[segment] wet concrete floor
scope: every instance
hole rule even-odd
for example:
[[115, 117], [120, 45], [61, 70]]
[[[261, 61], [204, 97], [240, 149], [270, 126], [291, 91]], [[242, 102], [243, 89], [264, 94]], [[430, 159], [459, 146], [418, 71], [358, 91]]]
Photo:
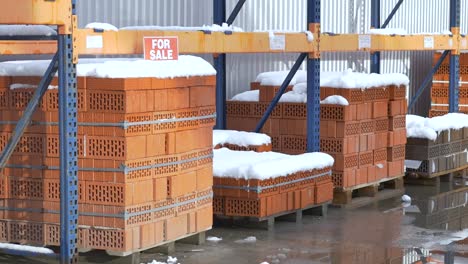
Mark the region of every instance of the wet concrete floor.
[[[358, 264], [377, 263], [414, 263], [421, 259], [420, 255], [432, 254], [433, 263], [449, 263], [468, 263], [468, 189], [463, 183], [452, 184], [444, 183], [437, 187], [423, 186], [406, 186], [406, 193], [412, 197], [412, 206], [403, 207], [399, 197], [379, 202], [357, 209], [350, 210], [330, 208], [326, 218], [304, 214], [302, 224], [285, 221], [276, 222], [274, 229], [269, 231], [252, 227], [226, 226], [216, 226], [206, 235], [223, 238], [218, 242], [207, 242], [200, 246], [177, 243], [175, 252], [172, 256], [177, 258], [180, 264], [213, 264], [224, 263], [247, 264], [266, 262], [299, 264], [306, 263], [354, 263]], [[112, 258], [94, 253], [80, 258], [81, 263], [131, 263], [130, 259]], [[55, 263], [50, 261], [0, 255], [0, 263]], [[160, 254], [144, 252], [141, 255], [141, 263], [148, 263], [154, 260], [166, 262], [167, 256]], [[249, 242], [244, 239], [253, 235], [257, 241]], [[454, 262], [450, 262], [450, 255], [454, 258]], [[467, 232], [459, 232], [465, 228]]]

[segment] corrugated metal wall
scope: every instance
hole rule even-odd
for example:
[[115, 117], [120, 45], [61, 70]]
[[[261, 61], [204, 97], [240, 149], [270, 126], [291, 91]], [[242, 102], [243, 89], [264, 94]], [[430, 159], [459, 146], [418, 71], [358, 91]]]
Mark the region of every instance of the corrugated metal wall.
[[[110, 23], [119, 27], [137, 25], [153, 25], [170, 26], [174, 25], [189, 26], [199, 26], [205, 24], [212, 24], [212, 0], [78, 0], [78, 11], [80, 28], [89, 22], [97, 21]], [[284, 30], [301, 31], [306, 29], [306, 0], [248, 0], [244, 8], [234, 24], [247, 31], [260, 30]], [[388, 27], [405, 28], [409, 33], [426, 32], [437, 32], [448, 30], [449, 16], [449, 9], [448, 0], [406, 0]], [[292, 54], [243, 54], [241, 55], [228, 55], [228, 97], [247, 89], [249, 82], [253, 80], [257, 74], [264, 71], [283, 70], [290, 67], [298, 55]], [[322, 31], [338, 33], [365, 33], [370, 26], [370, 0], [322, 0]], [[390, 52], [383, 54], [383, 72], [398, 72], [408, 74], [412, 81], [409, 96], [418, 87], [425, 75], [430, 69], [432, 62], [432, 52]], [[322, 70], [331, 71], [338, 71], [350, 68], [360, 71], [369, 71], [369, 53], [324, 53], [322, 60]], [[382, 0], [382, 23], [398, 1], [399, 0]], [[429, 94], [427, 90], [420, 102], [416, 107], [418, 114], [426, 114], [429, 107]], [[467, 33], [468, 25], [468, 17], [462, 13], [462, 32]], [[228, 0], [228, 13], [234, 6], [237, 0]], [[462, 10], [467, 10], [468, 0], [462, 0]], [[210, 59], [209, 55], [203, 57]]]

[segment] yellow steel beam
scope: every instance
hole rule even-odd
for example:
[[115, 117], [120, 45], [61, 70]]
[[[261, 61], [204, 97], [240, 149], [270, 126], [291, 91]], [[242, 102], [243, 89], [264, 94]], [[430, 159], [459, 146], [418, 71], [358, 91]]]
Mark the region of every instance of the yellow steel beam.
[[[179, 38], [179, 52], [185, 54], [220, 53], [269, 53], [292, 52], [310, 52], [314, 51], [314, 42], [308, 42], [306, 33], [275, 33], [275, 37], [284, 36], [285, 40], [285, 44], [284, 49], [279, 49], [275, 50], [270, 48], [270, 38], [268, 33], [236, 32], [232, 34], [226, 34], [222, 32], [212, 32], [209, 34], [199, 31], [145, 31], [123, 30], [116, 32], [109, 31], [101, 33], [96, 33], [89, 29], [80, 29], [75, 33], [78, 41], [78, 49], [80, 54], [139, 54], [143, 53], [143, 37], [154, 36], [175, 36]], [[102, 47], [93, 44], [98, 44], [100, 37], [102, 41]]]
[[399, 51], [410, 50], [414, 51], [433, 50], [453, 50], [458, 49], [458, 42], [456, 37], [445, 35], [398, 35], [394, 36], [380, 35], [339, 34], [338, 35], [328, 34], [322, 34], [320, 41], [320, 47], [322, 52], [351, 51]]
[[41, 0], [25, 0], [7, 1], [3, 0], [0, 5], [0, 24], [24, 24], [47, 25], [71, 25], [71, 0], [57, 0], [53, 1]]
[[57, 50], [57, 41], [0, 41], [0, 55], [17, 55], [40, 54], [55, 54]]
[[[79, 55], [112, 55], [143, 54], [143, 36], [177, 36], [179, 40], [179, 53], [184, 54], [257, 53], [279, 53], [283, 52], [319, 54], [319, 52], [386, 51], [396, 51], [411, 50], [415, 51], [432, 50], [467, 50], [467, 37], [458, 35], [451, 36], [445, 35], [414, 35], [396, 36], [374, 35], [344, 34], [333, 35], [329, 34], [322, 34], [318, 40], [318, 34], [314, 34], [315, 38], [313, 42], [308, 41], [306, 34], [302, 33], [275, 33], [276, 38], [284, 36], [284, 49], [272, 49], [270, 45], [270, 37], [268, 33], [254, 32], [236, 32], [230, 35], [222, 32], [213, 32], [209, 34], [196, 31], [144, 31], [122, 30], [116, 32], [110, 31], [98, 33], [90, 29], [76, 29], [74, 33], [76, 49]], [[56, 41], [0, 41], [0, 54], [53, 54], [56, 50]]]

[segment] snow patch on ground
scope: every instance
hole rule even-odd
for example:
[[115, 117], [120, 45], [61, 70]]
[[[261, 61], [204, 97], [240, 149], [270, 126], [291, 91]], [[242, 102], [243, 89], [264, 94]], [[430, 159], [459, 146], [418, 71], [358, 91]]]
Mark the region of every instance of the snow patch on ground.
[[333, 166], [334, 160], [330, 155], [318, 152], [314, 153], [309, 153], [298, 155], [289, 155], [272, 152], [267, 152], [259, 153], [251, 151], [233, 151], [225, 148], [214, 150], [214, 176], [219, 177], [227, 177], [241, 179], [257, 179], [262, 180], [284, 176], [303, 171], [308, 171], [316, 169], [321, 169]]
[[220, 26], [215, 24], [211, 25], [205, 25], [198, 27], [192, 27], [170, 26], [132, 26], [120, 28], [120, 30], [147, 30], [158, 31], [162, 30], [167, 31], [203, 31], [220, 32], [224, 32], [228, 31], [233, 32], [243, 32], [243, 29], [239, 27], [235, 27], [226, 23], [224, 23]]
[[410, 203], [412, 199], [411, 198], [411, 197], [407, 195], [403, 195], [401, 198], [402, 202], [406, 203]]
[[437, 134], [445, 130], [454, 129], [461, 129], [468, 126], [468, 115], [459, 113], [449, 113], [449, 114], [442, 116], [430, 118], [425, 118], [420, 116], [412, 115], [407, 115], [406, 118], [407, 138], [423, 138], [431, 140], [435, 140], [437, 138]]
[[223, 240], [221, 237], [208, 236], [206, 239], [207, 241], [214, 242], [219, 242]]
[[[211, 64], [199, 57], [185, 55], [179, 57], [179, 61], [149, 61], [141, 59], [122, 59], [118, 58], [110, 59], [80, 59], [77, 69], [77, 76], [83, 76], [101, 78], [172, 78], [181, 77], [204, 76], [211, 76], [217, 73]], [[0, 76], [43, 76], [50, 63], [48, 60], [38, 60], [36, 61], [13, 61], [0, 63]]]
[[243, 239], [234, 241], [236, 242], [234, 243], [255, 243], [257, 240], [255, 236], [250, 236]]
[[326, 98], [322, 101], [319, 103], [323, 104], [327, 104], [338, 105], [348, 106], [349, 104], [348, 100], [341, 96], [337, 95], [333, 95]]
[[244, 147], [251, 146], [259, 146], [264, 145], [271, 144], [271, 139], [268, 135], [259, 133], [246, 132], [242, 131], [226, 130], [213, 130], [213, 146], [228, 144], [230, 144]]
[[45, 254], [54, 254], [54, 251], [50, 249], [42, 247], [36, 247], [24, 245], [11, 244], [7, 243], [0, 243], [0, 249], [9, 250], [21, 251], [25, 251], [34, 253]]
[[0, 36], [53, 36], [57, 35], [57, 32], [52, 28], [48, 26], [42, 25], [0, 25]]
[[102, 30], [107, 31], [118, 31], [119, 29], [113, 25], [108, 23], [94, 22], [93, 22], [86, 25], [85, 28], [90, 29]]

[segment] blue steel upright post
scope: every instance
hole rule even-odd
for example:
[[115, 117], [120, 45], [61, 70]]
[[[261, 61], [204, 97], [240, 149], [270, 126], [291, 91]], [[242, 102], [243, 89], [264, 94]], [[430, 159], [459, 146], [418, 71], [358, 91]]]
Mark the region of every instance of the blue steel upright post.
[[[77, 263], [78, 259], [77, 241], [78, 223], [78, 180], [77, 173], [78, 169], [77, 150], [77, 91], [76, 68], [73, 59], [73, 35], [69, 33], [60, 32], [58, 39], [59, 65], [59, 127], [60, 149], [60, 252], [60, 264]], [[76, 1], [72, 0], [72, 14], [75, 15], [75, 7]]]
[[[380, 0], [371, 0], [371, 27], [374, 28], [380, 28]], [[370, 56], [371, 58], [370, 65], [371, 69], [371, 73], [380, 73], [381, 69], [380, 68], [381, 53], [379, 52], [372, 52]]]
[[[316, 152], [320, 151], [320, 52], [309, 54], [307, 61], [307, 152]], [[320, 35], [320, 22], [321, 0], [308, 0], [307, 21], [309, 30]]]
[[[216, 111], [217, 115], [216, 120], [216, 129], [226, 129], [226, 54], [214, 54], [214, 66], [217, 72], [216, 79]], [[213, 12], [214, 24], [222, 25], [226, 20], [226, 0], [213, 0]]]
[[[460, 64], [460, 56], [459, 49], [455, 51], [451, 51], [450, 62], [449, 90], [449, 113], [459, 112], [459, 98]], [[460, 0], [450, 0], [450, 28], [453, 35], [459, 35], [460, 31]]]

